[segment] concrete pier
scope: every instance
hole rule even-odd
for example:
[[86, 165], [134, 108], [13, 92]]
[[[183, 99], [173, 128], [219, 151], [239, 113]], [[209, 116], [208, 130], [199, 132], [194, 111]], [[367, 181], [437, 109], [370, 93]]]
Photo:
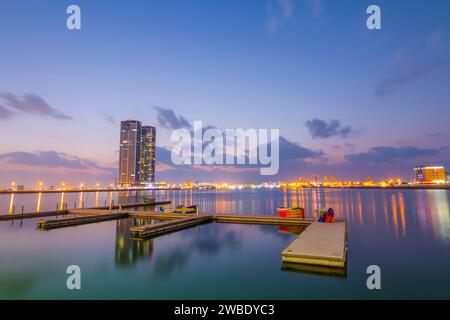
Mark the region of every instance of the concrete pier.
[[346, 264], [347, 245], [346, 228], [346, 221], [336, 221], [333, 223], [324, 223], [314, 222], [303, 231], [286, 249], [282, 251], [281, 255], [283, 263], [294, 263], [308, 265], [328, 267], [339, 268], [344, 268]]
[[151, 237], [153, 237], [167, 233], [172, 232], [191, 227], [197, 225], [212, 221], [214, 216], [207, 216], [203, 215], [201, 216], [196, 216], [188, 218], [184, 218], [175, 220], [171, 220], [139, 227], [134, 227], [130, 228], [131, 233], [132, 237], [141, 239]]

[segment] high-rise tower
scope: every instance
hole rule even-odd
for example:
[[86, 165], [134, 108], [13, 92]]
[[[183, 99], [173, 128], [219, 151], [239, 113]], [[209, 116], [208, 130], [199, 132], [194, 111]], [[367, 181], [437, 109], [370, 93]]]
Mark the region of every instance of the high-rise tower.
[[134, 120], [121, 121], [119, 165], [119, 186], [130, 186], [139, 184], [140, 178], [140, 172], [141, 128], [141, 122]]
[[140, 180], [141, 184], [145, 184], [154, 183], [155, 179], [155, 162], [156, 156], [155, 152], [156, 146], [156, 128], [152, 126], [142, 126], [141, 131], [141, 144], [140, 159]]

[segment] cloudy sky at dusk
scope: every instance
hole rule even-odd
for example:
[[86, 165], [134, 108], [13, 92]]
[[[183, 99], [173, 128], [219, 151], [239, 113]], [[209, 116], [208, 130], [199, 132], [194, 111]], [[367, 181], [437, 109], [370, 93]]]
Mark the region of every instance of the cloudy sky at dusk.
[[[449, 130], [450, 108], [450, 38], [449, 1], [402, 0], [390, 1], [265, 0], [245, 1], [240, 0], [94, 1], [43, 1], [1, 0], [0, 9], [0, 186], [15, 181], [31, 186], [41, 179], [49, 184], [91, 182], [111, 183], [117, 175], [120, 120], [135, 119], [157, 127], [157, 179], [242, 182], [292, 180], [302, 177], [333, 175], [340, 179], [385, 178], [391, 176], [411, 178], [413, 166], [419, 164], [441, 164], [450, 167]], [[173, 129], [191, 127], [194, 119], [218, 128], [280, 128], [280, 173], [274, 177], [262, 177], [251, 167], [223, 166], [176, 167], [170, 160], [170, 135]], [[66, 6], [77, 3], [82, 9], [82, 31], [66, 30]], [[379, 4], [382, 10], [382, 30], [371, 31], [366, 28], [366, 8], [371, 4]]]

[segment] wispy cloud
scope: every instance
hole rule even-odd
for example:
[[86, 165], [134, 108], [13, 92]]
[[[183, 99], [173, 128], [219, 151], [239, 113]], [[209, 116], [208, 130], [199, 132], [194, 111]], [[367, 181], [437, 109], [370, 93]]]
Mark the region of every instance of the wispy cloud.
[[434, 133], [430, 133], [425, 136], [428, 138], [434, 138], [432, 139], [437, 138], [444, 137], [448, 135], [448, 133], [444, 132], [432, 132]]
[[112, 170], [116, 170], [113, 168], [103, 167], [99, 165], [94, 161], [78, 157], [55, 151], [40, 151], [36, 152], [13, 152], [0, 154], [0, 159], [8, 163], [19, 165], [37, 166], [53, 168], [80, 169], [91, 169]]
[[326, 18], [325, 12], [322, 0], [306, 0], [306, 1], [310, 8], [312, 15], [313, 18], [320, 24], [324, 22]]
[[380, 82], [377, 86], [375, 90], [375, 96], [385, 96], [395, 91], [399, 87], [409, 82], [423, 77], [427, 75], [433, 71], [438, 69], [448, 64], [444, 61], [439, 59], [433, 59], [433, 60], [420, 64], [414, 63], [410, 63], [395, 71], [392, 75], [385, 79]]
[[173, 110], [159, 107], [154, 107], [157, 113], [157, 121], [160, 126], [167, 129], [173, 129], [171, 130], [182, 128], [191, 128], [191, 126], [187, 120], [182, 116], [177, 116]]
[[293, 0], [277, 0], [278, 4], [281, 9], [283, 17], [286, 19], [287, 19], [291, 18], [294, 12], [294, 5]]
[[428, 36], [427, 43], [429, 49], [432, 50], [438, 50], [441, 45], [443, 38], [443, 34], [441, 30], [435, 30]]
[[349, 136], [349, 135], [355, 131], [349, 126], [342, 126], [339, 120], [333, 120], [327, 121], [319, 119], [311, 119], [313, 120], [308, 120], [305, 124], [310, 134], [313, 139], [324, 139], [332, 137], [337, 136], [345, 138]]
[[417, 159], [423, 157], [431, 157], [436, 156], [440, 153], [440, 149], [435, 149], [419, 148], [411, 146], [405, 147], [398, 147], [400, 148], [385, 146], [378, 147], [372, 147], [369, 151], [361, 153], [356, 154], [346, 155], [345, 158], [348, 162], [352, 163], [363, 164], [373, 164], [392, 163], [402, 161], [408, 161], [413, 159]]
[[12, 118], [14, 115], [15, 114], [11, 111], [0, 105], [0, 120], [6, 120]]
[[436, 30], [430, 33], [423, 46], [426, 50], [425, 50], [428, 57], [421, 62], [412, 62], [406, 63], [394, 70], [392, 74], [378, 83], [375, 89], [375, 95], [381, 97], [392, 93], [400, 87], [415, 80], [422, 78], [435, 71], [447, 66], [448, 62], [448, 58], [440, 58], [442, 55], [439, 49], [443, 40], [443, 35], [441, 30]]
[[266, 5], [267, 15], [265, 23], [267, 31], [272, 34], [277, 32], [279, 27], [283, 22], [291, 19], [294, 13], [294, 9], [295, 9], [293, 0], [267, 0]]
[[107, 121], [109, 123], [113, 124], [117, 124], [116, 123], [114, 116], [113, 116], [109, 114], [103, 113], [103, 116], [106, 122]]
[[26, 94], [21, 97], [9, 92], [4, 93], [0, 93], [0, 98], [4, 101], [4, 105], [10, 109], [13, 109], [21, 112], [25, 114], [32, 114], [44, 117], [48, 117], [61, 120], [72, 120], [72, 117], [71, 117], [52, 107], [42, 98], [34, 94]]

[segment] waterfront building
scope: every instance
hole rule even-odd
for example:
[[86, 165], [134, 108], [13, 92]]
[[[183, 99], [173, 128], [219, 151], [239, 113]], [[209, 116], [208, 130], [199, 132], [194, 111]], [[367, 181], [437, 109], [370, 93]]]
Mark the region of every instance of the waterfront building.
[[121, 121], [119, 160], [119, 187], [127, 186], [131, 186], [139, 184], [140, 178], [140, 159], [141, 127], [141, 122], [134, 120]]
[[152, 126], [142, 126], [141, 131], [141, 140], [140, 147], [141, 145], [140, 158], [140, 181], [141, 185], [146, 185], [153, 184], [155, 180], [155, 165], [156, 155], [155, 151], [156, 147], [156, 128]]
[[418, 183], [444, 183], [446, 179], [446, 172], [444, 167], [442, 166], [419, 166], [414, 168], [414, 174], [415, 182]]

